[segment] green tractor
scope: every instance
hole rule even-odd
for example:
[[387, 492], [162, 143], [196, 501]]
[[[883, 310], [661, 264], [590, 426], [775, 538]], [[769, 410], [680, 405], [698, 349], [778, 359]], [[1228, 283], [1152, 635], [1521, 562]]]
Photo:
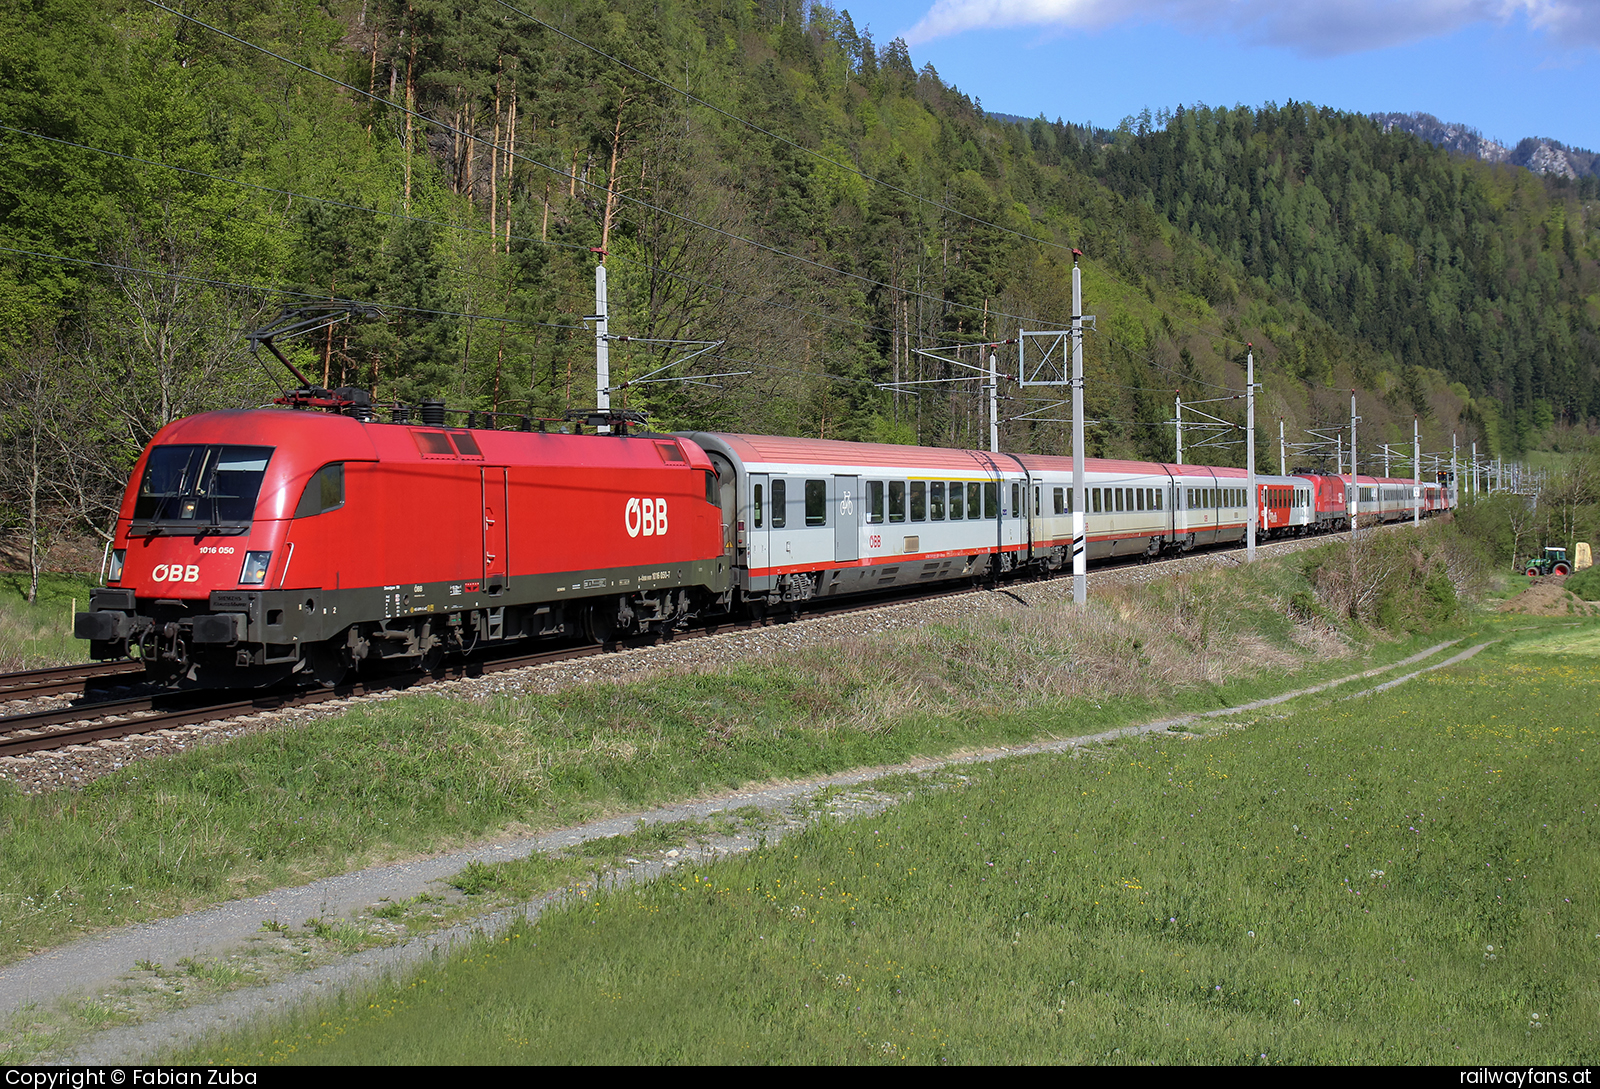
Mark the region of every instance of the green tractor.
[[1530, 560], [1525, 569], [1525, 574], [1530, 577], [1536, 577], [1552, 575], [1565, 576], [1571, 573], [1572, 568], [1567, 559], [1566, 549], [1559, 547], [1545, 547], [1543, 556]]

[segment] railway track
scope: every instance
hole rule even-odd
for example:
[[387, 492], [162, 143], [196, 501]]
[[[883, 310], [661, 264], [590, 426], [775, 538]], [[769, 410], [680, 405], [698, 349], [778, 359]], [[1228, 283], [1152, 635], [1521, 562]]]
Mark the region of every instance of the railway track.
[[5, 702], [84, 691], [89, 682], [133, 674], [142, 674], [143, 666], [139, 661], [122, 661], [110, 663], [85, 663], [67, 666], [18, 672], [0, 675], [0, 702]]
[[[245, 697], [233, 693], [160, 693], [115, 700], [94, 701], [0, 718], [0, 757], [16, 756], [173, 729], [237, 717], [431, 685], [435, 683], [554, 663], [662, 642], [661, 637], [640, 637], [604, 647], [596, 645], [568, 646], [534, 653], [482, 658], [452, 663], [431, 673], [402, 674], [341, 684], [330, 688], [253, 694]], [[766, 618], [740, 621], [721, 620], [671, 636], [677, 642], [780, 623], [790, 619], [822, 619], [971, 592], [975, 587], [961, 583], [936, 587], [914, 597], [899, 593], [857, 596], [836, 604], [810, 602], [802, 612], [769, 614]], [[0, 700], [26, 698], [6, 695], [5, 682], [35, 678], [40, 686], [28, 690], [27, 696], [47, 694], [42, 687], [52, 683], [64, 686], [55, 691], [82, 690], [83, 680], [139, 672], [139, 662], [122, 662], [108, 666], [84, 665], [0, 676]], [[1095, 565], [1090, 577], [1161, 567], [1189, 560], [1222, 557], [1242, 550], [1242, 546], [1182, 554], [1141, 564], [1137, 558]], [[1258, 550], [1266, 552], [1312, 546], [1329, 539], [1321, 536], [1260, 543]], [[1053, 578], [1071, 578], [1069, 570], [1056, 573]], [[62, 674], [53, 681], [46, 674]]]

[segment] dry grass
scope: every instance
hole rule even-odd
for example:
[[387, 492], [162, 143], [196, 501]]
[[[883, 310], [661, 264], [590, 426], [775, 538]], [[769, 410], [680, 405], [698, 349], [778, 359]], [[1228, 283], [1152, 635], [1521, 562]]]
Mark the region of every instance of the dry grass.
[[1119, 697], [1160, 698], [1180, 689], [1216, 684], [1263, 671], [1291, 669], [1309, 659], [1340, 658], [1352, 653], [1350, 643], [1323, 617], [1295, 615], [1272, 588], [1214, 571], [1174, 579], [1158, 586], [1103, 592], [1082, 609], [1067, 602], [996, 614], [979, 614], [958, 623], [837, 642], [801, 655], [794, 668], [816, 678], [792, 698], [811, 720], [827, 727], [871, 730], [915, 714], [983, 713], [997, 709], [1031, 710], [1068, 700]]

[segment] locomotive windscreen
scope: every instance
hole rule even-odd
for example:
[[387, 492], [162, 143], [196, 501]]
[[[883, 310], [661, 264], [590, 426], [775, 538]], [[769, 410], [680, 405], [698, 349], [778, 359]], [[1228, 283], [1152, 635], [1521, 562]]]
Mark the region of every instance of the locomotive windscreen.
[[251, 521], [264, 474], [274, 448], [255, 446], [171, 445], [152, 448], [133, 513], [134, 521], [157, 525], [175, 523], [238, 527]]

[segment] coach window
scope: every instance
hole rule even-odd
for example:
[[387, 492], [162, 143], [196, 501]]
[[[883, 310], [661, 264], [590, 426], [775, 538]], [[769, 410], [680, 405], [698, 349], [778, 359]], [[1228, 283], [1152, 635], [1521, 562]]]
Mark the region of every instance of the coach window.
[[992, 481], [983, 483], [983, 515], [985, 519], [999, 519], [999, 487], [997, 483]]
[[1065, 504], [1064, 488], [1060, 487], [1053, 488], [1053, 514], [1060, 515], [1066, 513]]
[[889, 508], [889, 522], [894, 523], [900, 523], [905, 521], [906, 515], [906, 484], [902, 481], [889, 481], [888, 486]]
[[1145, 508], [1146, 490], [1141, 488], [1135, 490], [1135, 497], [1137, 510], [1142, 512]]
[[807, 479], [804, 486], [805, 526], [821, 526], [826, 524], [827, 506], [827, 485], [825, 480]]
[[1013, 482], [1011, 488], [1011, 509], [1013, 516], [1019, 518], [1024, 516], [1025, 512], [1022, 501], [1021, 492], [1021, 486], [1018, 482]]
[[1093, 513], [1102, 513], [1102, 502], [1101, 489], [1097, 488], [1090, 488], [1088, 492], [1092, 507]]
[[930, 487], [930, 519], [936, 521], [941, 521], [945, 519], [945, 482], [931, 482]]
[[960, 482], [950, 482], [949, 487], [949, 520], [961, 520], [965, 518], [964, 507], [964, 485]]
[[867, 520], [870, 524], [879, 524], [884, 522], [885, 502], [883, 481], [868, 481], [868, 500], [869, 506]]
[[764, 507], [763, 485], [755, 484], [753, 488], [752, 502], [753, 526], [758, 529], [763, 528]]
[[772, 528], [786, 528], [786, 480], [780, 478], [772, 480], [772, 499], [773, 503], [772, 516]]
[[1114, 498], [1115, 512], [1119, 513], [1124, 511], [1124, 489], [1120, 488], [1112, 489]]
[[910, 520], [914, 522], [926, 521], [926, 481], [911, 481], [910, 486]]
[[977, 482], [971, 482], [966, 485], [966, 498], [967, 516], [969, 520], [981, 519], [981, 484]]
[[342, 507], [345, 501], [344, 486], [344, 467], [342, 463], [334, 463], [319, 469], [308, 483], [296, 509], [294, 517], [303, 518], [316, 515]]

